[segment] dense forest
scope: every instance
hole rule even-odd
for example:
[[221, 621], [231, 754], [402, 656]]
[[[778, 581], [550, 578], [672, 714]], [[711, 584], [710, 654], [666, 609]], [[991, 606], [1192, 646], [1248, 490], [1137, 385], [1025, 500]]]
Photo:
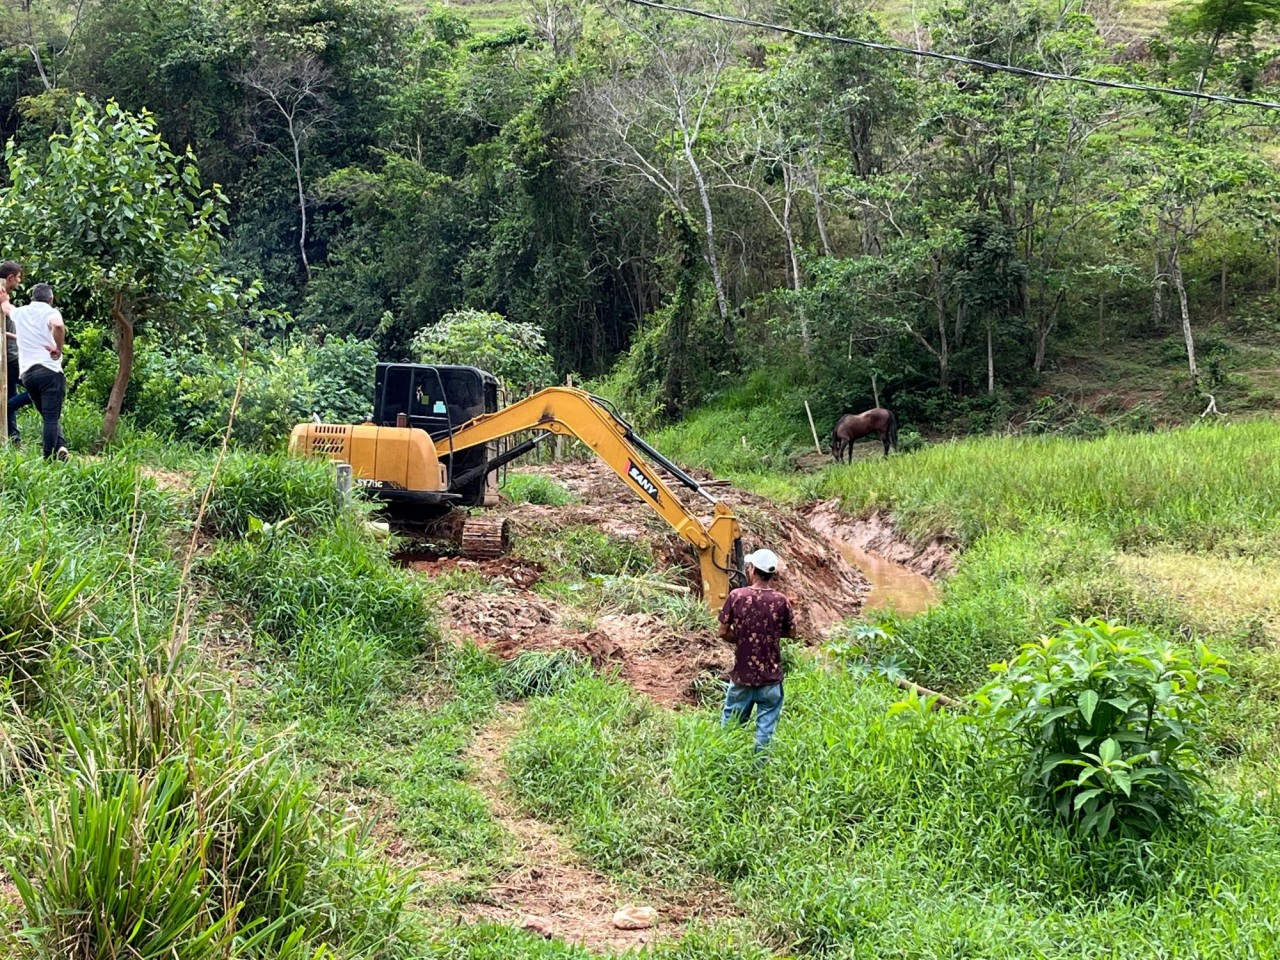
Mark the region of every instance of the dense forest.
[[[820, 416], [890, 395], [909, 422], [942, 421], [962, 405], [1027, 392], [1056, 364], [1064, 337], [1106, 350], [1119, 341], [1154, 340], [1181, 362], [1190, 407], [1221, 372], [1207, 324], [1262, 302], [1280, 286], [1273, 112], [1259, 106], [1089, 86], [892, 53], [617, 2], [531, 0], [501, 29], [477, 32], [458, 8], [395, 10], [373, 0], [34, 0], [10, 11], [5, 28], [0, 114], [10, 144], [0, 223], [11, 255], [57, 286], [72, 325], [78, 391], [107, 405], [109, 431], [122, 409], [154, 429], [213, 436], [244, 359], [258, 372], [245, 385], [243, 440], [273, 441], [298, 414], [357, 416], [367, 401], [372, 360], [428, 356], [443, 337], [521, 361], [503, 372], [514, 389], [566, 375], [614, 378], [610, 386], [639, 417], [673, 417], [711, 399], [746, 370], [811, 385]], [[1010, 0], [931, 2], [909, 35], [891, 38], [867, 9], [839, 0], [790, 0], [723, 11], [824, 34], [892, 42], [1059, 74], [1267, 100], [1280, 81], [1268, 32], [1280, 9], [1275, 0], [1198, 0], [1175, 7], [1158, 35], [1136, 36], [1103, 7]]]

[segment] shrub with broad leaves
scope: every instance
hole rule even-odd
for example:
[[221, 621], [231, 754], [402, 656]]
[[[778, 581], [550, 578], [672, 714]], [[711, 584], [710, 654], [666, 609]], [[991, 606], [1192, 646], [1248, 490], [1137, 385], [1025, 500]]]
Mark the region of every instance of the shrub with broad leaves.
[[1204, 782], [1205, 720], [1215, 683], [1227, 677], [1224, 661], [1201, 645], [1193, 654], [1147, 631], [1093, 619], [1082, 623], [1062, 623], [1062, 631], [1023, 646], [1014, 661], [992, 665], [997, 677], [975, 694], [978, 711], [1020, 769], [1023, 785], [1061, 818], [1088, 835], [1146, 836], [1194, 806]]

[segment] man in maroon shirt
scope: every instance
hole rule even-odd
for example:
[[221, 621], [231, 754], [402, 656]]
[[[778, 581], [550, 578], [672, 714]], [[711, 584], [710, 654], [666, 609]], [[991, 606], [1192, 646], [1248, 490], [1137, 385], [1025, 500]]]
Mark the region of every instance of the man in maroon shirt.
[[732, 590], [720, 612], [720, 637], [735, 644], [735, 658], [722, 715], [722, 726], [732, 719], [745, 723], [756, 708], [756, 751], [764, 750], [772, 737], [783, 705], [783, 676], [781, 662], [781, 638], [794, 636], [793, 614], [788, 598], [769, 586], [778, 569], [778, 556], [766, 549], [759, 549], [745, 558], [749, 586]]

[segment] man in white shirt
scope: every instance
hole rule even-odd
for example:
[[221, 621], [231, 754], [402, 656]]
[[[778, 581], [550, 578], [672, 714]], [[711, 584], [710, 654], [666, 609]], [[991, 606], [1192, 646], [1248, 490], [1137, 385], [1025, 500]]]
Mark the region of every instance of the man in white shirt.
[[43, 419], [43, 454], [46, 459], [56, 456], [60, 460], [69, 460], [69, 453], [61, 430], [60, 419], [66, 395], [66, 382], [61, 363], [65, 338], [65, 326], [60, 312], [53, 307], [53, 291], [48, 283], [37, 283], [32, 291], [32, 302], [15, 310], [11, 314], [17, 336], [21, 379]]

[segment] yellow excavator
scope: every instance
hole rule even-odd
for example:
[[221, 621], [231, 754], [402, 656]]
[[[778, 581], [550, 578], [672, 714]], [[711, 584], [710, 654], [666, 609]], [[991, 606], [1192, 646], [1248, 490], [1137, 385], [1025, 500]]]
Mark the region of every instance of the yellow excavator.
[[[698, 554], [704, 600], [718, 612], [731, 588], [743, 584], [741, 530], [735, 515], [696, 480], [640, 438], [607, 400], [571, 387], [548, 388], [503, 408], [501, 387], [494, 375], [470, 366], [379, 363], [376, 369], [374, 415], [362, 425], [303, 423], [293, 428], [289, 451], [299, 455], [322, 456], [349, 466], [354, 485], [383, 504], [387, 519], [400, 530], [424, 532], [455, 542], [465, 556], [500, 556], [509, 544], [509, 523], [503, 518], [473, 517], [457, 522], [459, 507], [494, 506], [498, 501], [496, 472], [552, 435], [575, 436], [596, 454]], [[705, 526], [674, 494], [650, 463], [707, 500], [713, 508], [710, 523]], [[509, 443], [520, 434], [533, 434], [520, 442]]]

